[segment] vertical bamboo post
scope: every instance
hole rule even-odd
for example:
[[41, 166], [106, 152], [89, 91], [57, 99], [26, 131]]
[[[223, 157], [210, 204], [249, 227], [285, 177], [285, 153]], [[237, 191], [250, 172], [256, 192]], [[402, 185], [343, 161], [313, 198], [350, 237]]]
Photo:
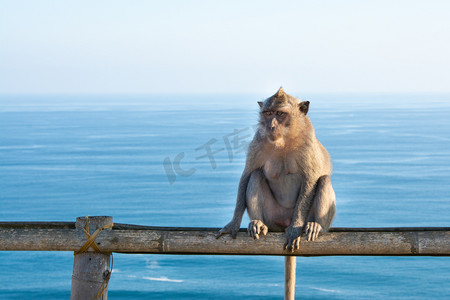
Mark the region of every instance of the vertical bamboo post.
[[[110, 254], [96, 252], [90, 247], [87, 252], [75, 253], [74, 258], [71, 292], [71, 300], [84, 300], [99, 299], [106, 300], [108, 292], [106, 284], [110, 274]], [[88, 217], [88, 226], [89, 234], [92, 235], [96, 230], [112, 223], [112, 217], [99, 216], [101, 217]], [[76, 221], [76, 228], [82, 231], [83, 228], [87, 229], [85, 226], [87, 217], [78, 217]], [[103, 287], [106, 290], [102, 293]], [[98, 298], [97, 296], [101, 294]]]
[[296, 270], [296, 257], [294, 256], [285, 256], [285, 295], [284, 299], [287, 300], [294, 300], [295, 298], [295, 292]]

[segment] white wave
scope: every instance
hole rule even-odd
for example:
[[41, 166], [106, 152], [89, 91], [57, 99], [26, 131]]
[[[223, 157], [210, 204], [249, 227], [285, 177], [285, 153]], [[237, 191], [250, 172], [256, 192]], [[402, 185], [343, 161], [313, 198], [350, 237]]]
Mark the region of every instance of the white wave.
[[47, 146], [41, 145], [28, 145], [30, 146], [25, 145], [21, 146], [22, 145], [19, 145], [15, 146], [0, 146], [0, 150], [21, 150], [34, 149], [38, 149], [46, 147]]
[[318, 288], [312, 287], [312, 289], [324, 292], [331, 293], [340, 293], [340, 291], [338, 290], [326, 289], [322, 288]]
[[149, 269], [155, 269], [160, 268], [160, 267], [157, 261], [146, 261], [146, 265], [145, 267]]
[[150, 133], [140, 134], [133, 134], [127, 133], [125, 134], [113, 134], [97, 135], [93, 135], [87, 136], [87, 138], [92, 139], [108, 139], [115, 138], [113, 139], [122, 138], [127, 138], [152, 137], [157, 137], [161, 135], [157, 134]]
[[180, 283], [184, 282], [184, 280], [170, 279], [166, 277], [163, 276], [161, 277], [156, 278], [152, 277], [143, 277], [143, 279], [155, 281], [172, 282]]

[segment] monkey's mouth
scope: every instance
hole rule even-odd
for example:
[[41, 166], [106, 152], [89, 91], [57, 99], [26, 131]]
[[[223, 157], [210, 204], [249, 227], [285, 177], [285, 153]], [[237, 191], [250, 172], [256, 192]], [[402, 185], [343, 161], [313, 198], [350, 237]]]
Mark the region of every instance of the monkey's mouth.
[[282, 136], [278, 134], [270, 133], [267, 135], [269, 142], [275, 142], [279, 140]]

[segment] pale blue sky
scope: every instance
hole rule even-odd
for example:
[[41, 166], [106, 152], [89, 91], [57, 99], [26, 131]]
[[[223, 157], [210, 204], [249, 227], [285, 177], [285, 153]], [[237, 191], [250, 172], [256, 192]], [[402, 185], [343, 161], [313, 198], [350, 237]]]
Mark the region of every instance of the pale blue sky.
[[450, 93], [450, 1], [186, 1], [40, 1], [0, 0], [0, 93], [271, 93], [281, 85], [288, 91], [327, 93], [416, 93]]

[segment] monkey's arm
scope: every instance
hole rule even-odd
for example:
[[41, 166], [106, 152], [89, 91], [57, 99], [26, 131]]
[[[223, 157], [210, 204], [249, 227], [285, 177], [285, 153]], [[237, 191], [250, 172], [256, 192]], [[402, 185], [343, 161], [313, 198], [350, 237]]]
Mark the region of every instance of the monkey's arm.
[[236, 238], [237, 233], [239, 230], [243, 215], [245, 211], [246, 207], [246, 196], [248, 183], [252, 172], [260, 167], [261, 167], [260, 157], [261, 153], [256, 150], [261, 148], [260, 143], [260, 138], [258, 134], [256, 134], [249, 146], [249, 150], [247, 154], [245, 169], [244, 170], [239, 183], [235, 209], [233, 217], [231, 221], [222, 229], [217, 234], [216, 238], [218, 238], [224, 234], [231, 233], [232, 238]]
[[307, 179], [301, 189], [298, 198], [294, 211], [292, 221], [286, 232], [287, 236], [287, 240], [285, 244], [285, 249], [292, 251], [296, 250], [300, 248], [300, 236], [306, 223], [312, 205], [314, 194], [315, 182]]
[[218, 238], [224, 234], [231, 233], [233, 239], [235, 239], [240, 227], [241, 221], [246, 208], [246, 192], [251, 172], [244, 170], [239, 183], [237, 199], [233, 217], [231, 221], [222, 229], [217, 234], [216, 238]]

